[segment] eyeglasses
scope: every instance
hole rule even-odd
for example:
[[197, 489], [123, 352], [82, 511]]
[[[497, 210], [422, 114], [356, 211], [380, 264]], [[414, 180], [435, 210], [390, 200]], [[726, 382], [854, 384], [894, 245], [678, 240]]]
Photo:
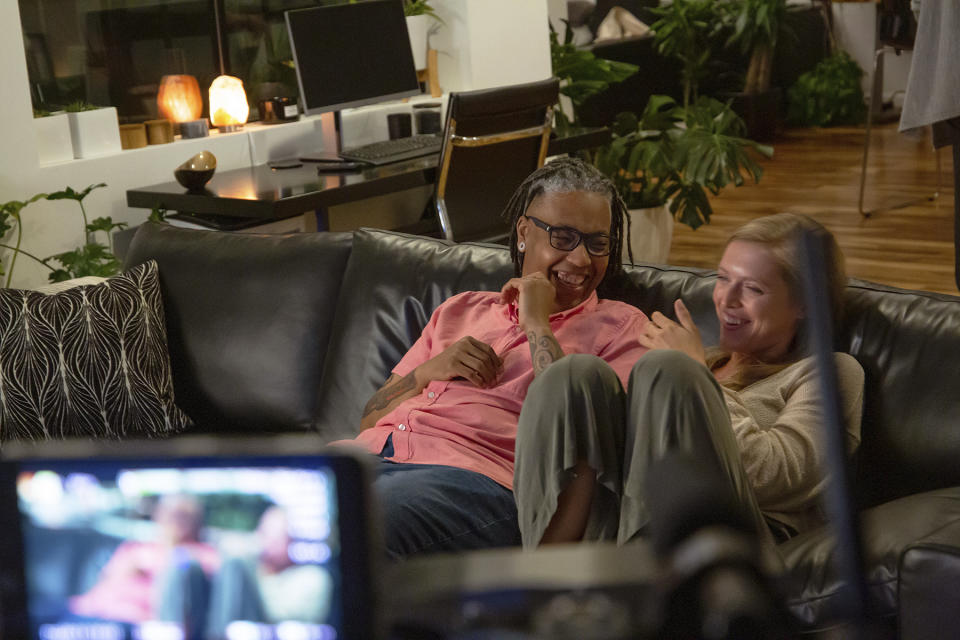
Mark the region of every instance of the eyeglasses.
[[611, 249], [611, 239], [608, 233], [600, 232], [586, 234], [568, 226], [552, 226], [537, 218], [526, 214], [524, 215], [538, 227], [548, 232], [551, 246], [555, 249], [562, 251], [572, 251], [582, 243], [590, 255], [597, 257], [609, 256]]

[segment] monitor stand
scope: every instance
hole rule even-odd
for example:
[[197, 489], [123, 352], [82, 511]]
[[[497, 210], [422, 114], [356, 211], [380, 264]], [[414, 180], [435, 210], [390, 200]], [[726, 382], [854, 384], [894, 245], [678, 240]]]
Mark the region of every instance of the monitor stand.
[[[339, 152], [342, 147], [341, 127], [342, 128], [340, 109], [333, 112], [334, 127], [332, 139], [335, 143], [334, 148], [300, 154], [299, 161], [306, 163], [315, 163], [319, 172], [355, 171], [370, 165], [359, 162], [344, 159], [339, 156]], [[328, 136], [324, 135], [324, 141], [329, 143]]]

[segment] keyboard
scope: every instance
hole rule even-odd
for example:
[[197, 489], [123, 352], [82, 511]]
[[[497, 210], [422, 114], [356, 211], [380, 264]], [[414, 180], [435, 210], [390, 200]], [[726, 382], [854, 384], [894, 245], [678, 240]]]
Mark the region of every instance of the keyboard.
[[375, 165], [381, 165], [433, 154], [439, 153], [442, 145], [442, 137], [435, 135], [424, 134], [390, 140], [380, 141], [357, 147], [341, 150], [339, 157], [349, 160], [365, 162]]

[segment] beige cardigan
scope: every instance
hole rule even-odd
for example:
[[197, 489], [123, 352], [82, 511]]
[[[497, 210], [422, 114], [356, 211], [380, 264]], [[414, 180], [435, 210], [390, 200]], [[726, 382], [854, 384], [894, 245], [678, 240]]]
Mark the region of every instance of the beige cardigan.
[[[818, 379], [813, 358], [806, 358], [737, 392], [724, 388], [725, 399], [730, 413], [732, 426], [738, 441], [745, 470], [752, 482], [759, 506], [765, 515], [799, 532], [806, 531], [825, 522], [819, 498], [826, 483], [821, 467], [824, 463], [825, 447], [821, 433], [823, 427], [819, 400]], [[849, 354], [837, 353], [836, 357], [841, 407], [845, 423], [848, 448], [852, 453], [859, 444], [864, 382], [864, 373], [858, 362]]]

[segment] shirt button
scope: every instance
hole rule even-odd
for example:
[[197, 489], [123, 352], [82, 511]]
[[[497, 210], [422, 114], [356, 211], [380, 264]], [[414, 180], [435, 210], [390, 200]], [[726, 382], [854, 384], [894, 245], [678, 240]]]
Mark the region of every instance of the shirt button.
[[427, 393], [429, 399], [432, 399], [436, 397], [436, 393], [432, 391], [431, 391]]
[[398, 425], [398, 429], [401, 431], [402, 431], [406, 430], [406, 426], [402, 423]]

